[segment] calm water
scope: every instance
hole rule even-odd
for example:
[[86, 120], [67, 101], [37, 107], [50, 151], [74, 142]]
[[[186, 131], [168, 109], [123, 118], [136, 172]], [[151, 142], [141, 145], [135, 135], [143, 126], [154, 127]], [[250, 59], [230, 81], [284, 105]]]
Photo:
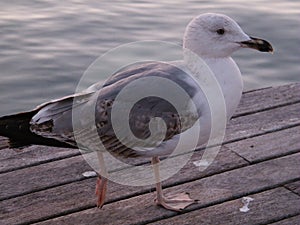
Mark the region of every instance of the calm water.
[[300, 81], [299, 67], [300, 51], [300, 41], [299, 37], [300, 25], [300, 2], [296, 0], [253, 1], [231, 0], [216, 0], [208, 1], [180, 0], [176, 1], [164, 0], [157, 2], [145, 0], [126, 1], [90, 0], [46, 0], [42, 1], [2, 0], [0, 4], [0, 115], [27, 110], [45, 101], [73, 93], [80, 78], [86, 69], [96, 58], [112, 48], [130, 42], [141, 40], [158, 40], [169, 41], [180, 44], [186, 24], [196, 15], [206, 12], [215, 12], [227, 14], [238, 22], [248, 34], [269, 40], [276, 49], [274, 55], [264, 54], [249, 50], [242, 50], [238, 52], [234, 56], [244, 76], [246, 90], [292, 82]]

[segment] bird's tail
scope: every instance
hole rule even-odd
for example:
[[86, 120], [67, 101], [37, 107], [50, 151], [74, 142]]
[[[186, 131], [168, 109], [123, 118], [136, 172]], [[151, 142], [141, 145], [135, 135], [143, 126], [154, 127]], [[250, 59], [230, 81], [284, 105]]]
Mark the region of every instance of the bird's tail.
[[30, 130], [30, 121], [32, 117], [36, 112], [34, 111], [28, 111], [30, 112], [26, 112], [0, 117], [0, 137], [0, 149], [7, 148], [18, 148], [30, 145], [29, 139], [30, 140], [34, 135]]

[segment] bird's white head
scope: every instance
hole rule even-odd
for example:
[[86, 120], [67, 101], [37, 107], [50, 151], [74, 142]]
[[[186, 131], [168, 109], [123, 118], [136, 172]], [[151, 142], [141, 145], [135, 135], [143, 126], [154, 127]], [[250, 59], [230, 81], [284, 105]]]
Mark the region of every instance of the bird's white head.
[[209, 58], [214, 58], [227, 57], [237, 50], [242, 47], [254, 48], [260, 51], [268, 52], [272, 52], [273, 50], [272, 46], [266, 41], [261, 39], [251, 37], [246, 34], [234, 20], [229, 17], [225, 15], [212, 13], [205, 13], [207, 14], [202, 14], [193, 19], [188, 25], [185, 32], [183, 42], [183, 47], [188, 49], [192, 51], [198, 55], [202, 57]]

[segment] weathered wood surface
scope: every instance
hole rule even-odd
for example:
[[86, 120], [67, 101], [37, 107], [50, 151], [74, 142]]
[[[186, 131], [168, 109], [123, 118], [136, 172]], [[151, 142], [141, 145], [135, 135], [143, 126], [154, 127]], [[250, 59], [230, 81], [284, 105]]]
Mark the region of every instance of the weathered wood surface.
[[152, 224], [162, 225], [185, 224], [192, 224], [196, 221], [200, 224], [224, 224], [224, 221], [228, 221], [228, 224], [235, 224], [235, 221], [239, 221], [239, 223], [244, 225], [263, 224], [267, 224], [275, 220], [280, 220], [287, 217], [285, 215], [297, 215], [300, 210], [300, 199], [292, 193], [283, 188], [277, 188], [249, 196], [253, 199], [248, 206], [250, 210], [246, 213], [239, 210], [243, 205], [241, 199], [238, 199], [218, 204], [182, 215], [162, 220]]
[[[182, 190], [190, 192], [193, 197], [200, 199], [199, 203], [191, 206], [183, 213], [171, 212], [158, 207], [153, 204], [153, 186], [137, 187], [124, 186], [114, 183], [109, 183], [107, 203], [102, 210], [96, 209], [94, 191], [96, 178], [84, 178], [82, 173], [91, 169], [81, 156], [78, 150], [69, 149], [34, 146], [18, 151], [7, 149], [0, 150], [0, 224], [29, 224], [33, 223], [46, 224], [194, 224], [239, 224], [252, 224], [285, 223], [289, 225], [288, 221], [298, 221], [300, 213], [299, 207], [300, 195], [299, 191], [300, 181], [300, 110], [300, 83], [273, 88], [267, 88], [245, 93], [235, 116], [229, 123], [226, 131], [225, 142], [213, 164], [205, 172], [199, 172], [192, 162], [200, 159], [202, 152], [198, 151], [194, 154], [189, 163], [176, 175], [164, 182], [165, 192], [173, 193]], [[246, 213], [240, 213], [241, 197], [250, 195], [255, 199], [250, 205], [250, 211]]]
[[300, 181], [295, 181], [297, 182], [290, 183], [285, 185], [285, 187], [289, 189], [291, 191], [299, 195], [300, 195]]
[[270, 223], [273, 225], [300, 225], [300, 215], [297, 216], [291, 217], [290, 217], [286, 219], [284, 219], [274, 223]]

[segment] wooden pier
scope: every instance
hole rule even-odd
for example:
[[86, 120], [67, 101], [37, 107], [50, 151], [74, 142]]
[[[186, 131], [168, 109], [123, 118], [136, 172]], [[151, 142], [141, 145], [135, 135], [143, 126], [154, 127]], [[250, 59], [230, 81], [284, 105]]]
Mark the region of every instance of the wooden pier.
[[[192, 162], [198, 159], [202, 151], [197, 151], [187, 165], [177, 174], [163, 183], [165, 192], [174, 193], [187, 190], [193, 198], [200, 199], [198, 203], [190, 206], [181, 213], [169, 211], [155, 205], [153, 201], [155, 196], [154, 186], [136, 187], [125, 186], [110, 182], [108, 186], [107, 202], [102, 209], [96, 208], [95, 187], [96, 177], [85, 177], [82, 173], [92, 170], [82, 157], [78, 150], [37, 146], [32, 146], [22, 150], [4, 149], [0, 150], [0, 225], [31, 224], [51, 225], [56, 224], [86, 224], [91, 225], [108, 224], [124, 225], [129, 224], [181, 224], [228, 225], [247, 224], [300, 225], [300, 83], [288, 85], [257, 90], [244, 93], [241, 103], [235, 115], [227, 126], [225, 140], [218, 155], [211, 166], [203, 172], [199, 171]], [[249, 212], [243, 212], [239, 211], [243, 206], [243, 197], [250, 197], [254, 199], [248, 204]], [[1, 138], [0, 145], [6, 140]]]

